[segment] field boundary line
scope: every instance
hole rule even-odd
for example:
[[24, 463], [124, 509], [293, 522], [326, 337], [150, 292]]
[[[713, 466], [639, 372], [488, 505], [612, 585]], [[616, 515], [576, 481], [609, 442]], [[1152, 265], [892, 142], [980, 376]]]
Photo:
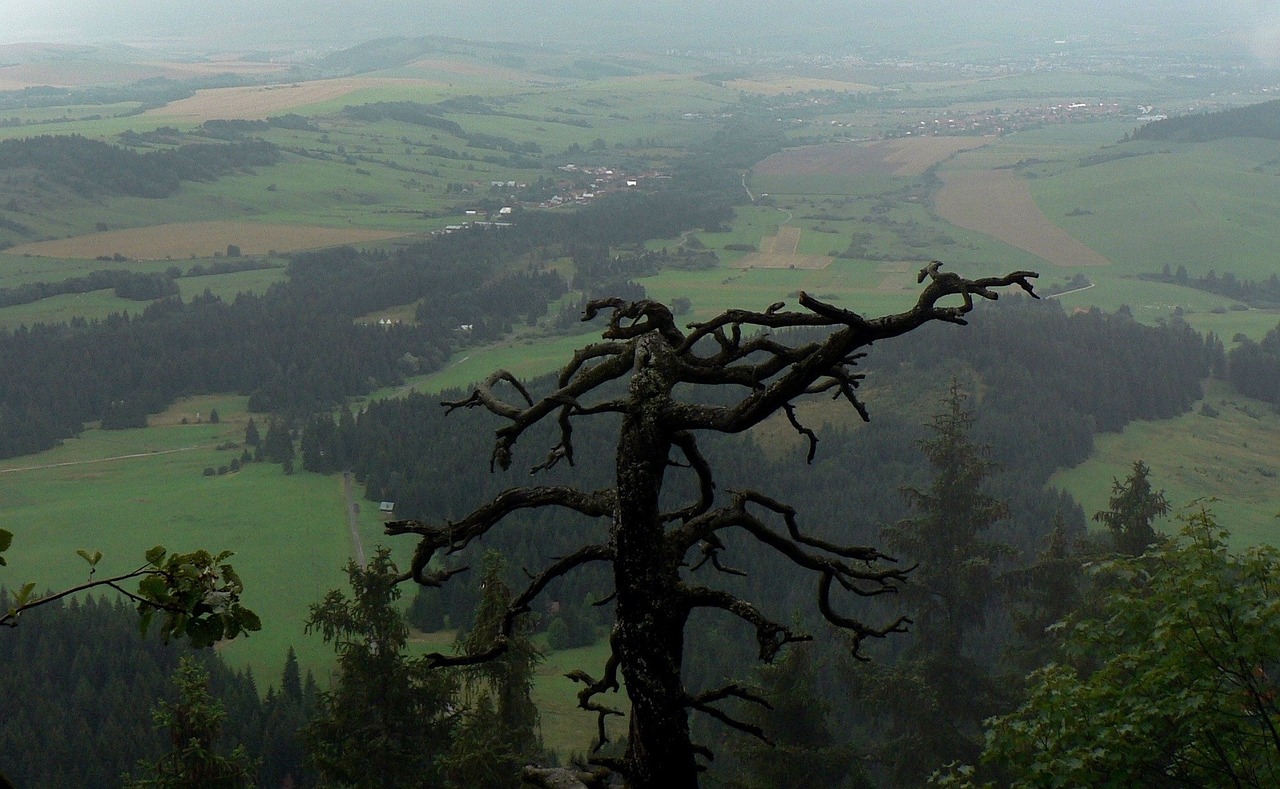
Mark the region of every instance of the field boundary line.
[[163, 450], [158, 450], [114, 456], [110, 457], [75, 461], [66, 461], [39, 465], [0, 469], [0, 474], [12, 473], [100, 463], [122, 460], [156, 456], [201, 449], [209, 449], [214, 445], [194, 445], [192, 446]]

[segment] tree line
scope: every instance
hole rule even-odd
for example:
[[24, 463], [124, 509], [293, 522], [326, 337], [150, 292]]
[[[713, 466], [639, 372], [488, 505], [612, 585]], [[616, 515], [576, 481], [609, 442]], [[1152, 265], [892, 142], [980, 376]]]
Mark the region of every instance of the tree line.
[[[536, 320], [565, 289], [563, 280], [544, 266], [570, 246], [604, 242], [618, 244], [675, 236], [692, 227], [716, 226], [731, 217], [732, 208], [718, 199], [674, 189], [647, 195], [619, 195], [573, 214], [526, 213], [510, 228], [476, 228], [439, 236], [389, 252], [344, 248], [294, 255], [287, 268], [289, 279], [260, 295], [242, 294], [229, 302], [207, 292], [185, 303], [173, 297], [156, 301], [136, 315], [115, 314], [104, 320], [32, 326], [0, 335], [0, 361], [11, 374], [0, 385], [0, 457], [36, 452], [80, 431], [85, 422], [102, 418], [111, 403], [123, 403], [137, 413], [156, 413], [181, 396], [212, 392], [237, 392], [251, 396], [251, 410], [304, 415], [377, 387], [399, 383], [404, 375], [433, 371], [459, 346], [500, 336], [518, 320]], [[355, 322], [360, 315], [421, 300], [418, 323], [382, 327]]]
[[182, 181], [210, 181], [247, 167], [269, 166], [279, 161], [280, 153], [276, 145], [260, 140], [220, 144], [186, 144], [175, 148], [144, 153], [75, 135], [41, 135], [36, 137], [0, 141], [0, 172], [33, 169], [50, 182], [69, 189], [81, 197], [104, 195], [124, 195], [148, 198], [163, 198], [176, 193]]
[[1179, 142], [1203, 142], [1232, 137], [1256, 137], [1268, 139], [1280, 139], [1280, 100], [1273, 100], [1242, 107], [1207, 113], [1178, 116], [1150, 122], [1137, 129], [1126, 139]]
[[[1025, 559], [1035, 556], [1059, 513], [1075, 533], [1084, 530], [1084, 515], [1068, 495], [1042, 489], [1053, 471], [1079, 463], [1091, 453], [1096, 432], [1119, 430], [1135, 419], [1165, 418], [1185, 412], [1201, 395], [1201, 383], [1220, 351], [1181, 321], [1151, 328], [1121, 314], [1067, 313], [1054, 303], [1015, 301], [985, 309], [962, 338], [944, 328], [923, 328], [894, 344], [876, 349], [866, 363], [871, 382], [891, 390], [919, 388], [924, 381], [953, 373], [982, 386], [982, 405], [973, 424], [974, 439], [990, 445], [998, 468], [989, 475], [992, 492], [1010, 503], [1011, 517], [996, 527], [996, 535]], [[326, 473], [349, 468], [365, 486], [366, 499], [394, 501], [398, 516], [453, 518], [519, 480], [519, 474], [486, 472], [485, 421], [474, 413], [442, 414], [435, 396], [414, 394], [372, 403], [360, 414], [323, 412], [299, 423], [304, 468]], [[820, 463], [800, 466], [756, 441], [731, 436], [706, 444], [708, 457], [725, 458], [724, 484], [776, 489], [789, 498], [805, 500], [815, 522], [841, 523], [840, 537], [874, 543], [881, 525], [906, 517], [905, 502], [882, 492], [922, 483], [922, 470], [912, 442], [925, 436], [918, 416], [889, 409], [856, 430], [836, 427], [823, 439]], [[547, 516], [536, 512], [515, 517], [521, 526], [485, 537], [484, 545], [497, 549], [518, 566], [532, 567], [565, 552], [588, 526], [568, 515]], [[589, 603], [605, 595], [601, 579], [587, 572], [550, 586], [556, 613], [545, 612], [544, 627], [562, 618], [575, 643], [591, 639], [602, 617]], [[475, 601], [469, 592], [446, 588], [415, 604], [419, 623], [428, 626], [465, 620]], [[787, 608], [799, 605], [801, 593], [762, 571], [746, 582], [753, 597]], [[612, 427], [607, 421], [577, 426], [574, 441], [587, 452], [604, 452]], [[588, 487], [606, 483], [600, 468], [590, 465], [573, 471]], [[556, 468], [542, 473], [549, 485], [566, 482], [568, 471]], [[868, 456], [878, 461], [852, 478], [846, 470]], [[550, 432], [534, 432], [528, 443], [535, 446], [552, 438]], [[531, 392], [546, 389], [549, 378], [530, 382]]]

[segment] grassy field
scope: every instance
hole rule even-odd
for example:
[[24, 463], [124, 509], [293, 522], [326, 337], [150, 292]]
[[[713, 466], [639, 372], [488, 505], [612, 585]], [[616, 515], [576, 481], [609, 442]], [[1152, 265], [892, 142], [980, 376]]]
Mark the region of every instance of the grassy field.
[[[1233, 544], [1239, 547], [1261, 543], [1280, 544], [1280, 479], [1277, 475], [1276, 449], [1280, 444], [1280, 417], [1272, 406], [1235, 395], [1225, 384], [1211, 384], [1204, 401], [1220, 414], [1213, 418], [1196, 411], [1173, 420], [1133, 423], [1121, 433], [1098, 436], [1095, 454], [1080, 466], [1055, 474], [1050, 483], [1071, 492], [1090, 515], [1106, 507], [1113, 479], [1125, 479], [1134, 460], [1142, 459], [1150, 466], [1153, 485], [1164, 490], [1175, 513], [1198, 499], [1216, 499], [1208, 504], [1219, 517], [1219, 523], [1231, 531]], [[1177, 530], [1176, 521], [1166, 521], [1165, 530]]]
[[1085, 167], [1067, 164], [1029, 182], [1031, 190], [1044, 213], [1075, 237], [1100, 252], [1128, 273], [1160, 271], [1162, 266], [1185, 266], [1193, 276], [1230, 271], [1243, 279], [1264, 279], [1275, 272], [1274, 255], [1280, 236], [1274, 217], [1280, 206], [1280, 142], [1236, 139], [1202, 144], [1169, 144], [1133, 143], [1108, 149], [1103, 155], [1125, 156]]
[[[586, 754], [596, 733], [596, 714], [577, 708], [577, 693], [583, 686], [563, 676], [569, 672], [580, 669], [594, 677], [600, 676], [610, 651], [607, 642], [603, 640], [587, 647], [547, 653], [544, 662], [538, 667], [533, 695], [540, 712], [542, 732], [545, 744], [565, 757], [573, 753]], [[626, 719], [611, 715], [607, 722], [607, 730], [611, 738], [626, 736]], [[597, 700], [602, 704], [625, 710], [627, 704], [624, 694], [602, 694]]]
[[113, 291], [108, 289], [84, 293], [59, 295], [28, 304], [12, 306], [0, 309], [0, 330], [12, 330], [22, 326], [30, 327], [38, 323], [64, 323], [80, 317], [88, 320], [103, 319], [114, 313], [139, 314], [150, 302], [129, 300], [115, 296]]
[[[147, 429], [120, 431], [89, 430], [49, 452], [0, 462], [0, 522], [11, 524], [16, 536], [7, 567], [0, 570], [0, 583], [12, 586], [34, 579], [44, 588], [58, 588], [84, 581], [87, 567], [74, 553], [79, 548], [103, 550], [99, 574], [127, 571], [139, 565], [144, 551], [158, 542], [177, 552], [202, 548], [236, 551], [234, 563], [246, 583], [246, 602], [264, 620], [264, 631], [220, 648], [233, 666], [250, 665], [263, 682], [276, 679], [288, 647], [295, 646], [304, 665], [318, 669], [331, 662], [330, 649], [301, 631], [308, 605], [346, 582], [341, 569], [351, 554], [340, 478], [301, 473], [285, 477], [278, 466], [254, 463], [237, 473], [205, 477], [202, 469], [225, 465], [241, 452], [214, 449], [219, 443], [242, 440], [245, 420], [243, 397], [204, 397], [179, 403]], [[373, 507], [362, 509], [363, 540], [368, 551], [382, 538]], [[220, 424], [194, 423], [198, 413], [204, 420], [215, 407], [222, 418]]]

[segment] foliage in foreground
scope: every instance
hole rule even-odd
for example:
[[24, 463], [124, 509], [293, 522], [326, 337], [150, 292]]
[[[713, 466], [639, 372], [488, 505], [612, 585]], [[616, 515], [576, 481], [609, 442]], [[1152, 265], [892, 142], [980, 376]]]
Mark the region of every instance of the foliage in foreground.
[[124, 785], [130, 789], [180, 789], [184, 787], [224, 787], [228, 789], [254, 786], [254, 766], [243, 746], [237, 746], [228, 757], [217, 753], [215, 746], [227, 717], [224, 707], [212, 695], [209, 688], [209, 674], [192, 657], [183, 657], [173, 680], [179, 695], [175, 703], [161, 701], [153, 715], [156, 726], [166, 731], [170, 740], [170, 751], [154, 763], [140, 762], [139, 768], [141, 775], [127, 779]]
[[393, 604], [400, 594], [389, 552], [381, 548], [364, 569], [351, 562], [347, 571], [353, 594], [351, 598], [336, 590], [312, 608], [308, 629], [315, 629], [337, 649], [340, 678], [331, 692], [321, 694], [319, 710], [304, 733], [312, 760], [325, 779], [352, 787], [431, 786], [443, 784], [438, 761], [450, 746], [455, 718], [450, 703], [457, 691], [452, 673], [432, 670], [426, 660], [409, 658], [403, 653], [409, 632], [402, 616]]
[[[1108, 591], [1097, 612], [1068, 622], [1065, 660], [1034, 672], [1028, 701], [1015, 713], [991, 720], [982, 764], [1010, 777], [1012, 786], [1280, 786], [1280, 686], [1276, 678], [1280, 639], [1280, 551], [1265, 545], [1235, 555], [1226, 551], [1226, 533], [1202, 504], [1185, 516], [1181, 537], [1137, 557], [1125, 557], [1094, 564], [1095, 581]], [[940, 781], [950, 785], [971, 785], [972, 770], [963, 767]]]

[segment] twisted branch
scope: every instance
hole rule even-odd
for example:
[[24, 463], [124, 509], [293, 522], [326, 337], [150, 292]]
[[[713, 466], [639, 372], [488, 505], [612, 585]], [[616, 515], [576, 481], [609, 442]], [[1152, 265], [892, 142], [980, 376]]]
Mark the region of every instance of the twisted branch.
[[556, 561], [533, 579], [521, 594], [512, 599], [505, 612], [494, 645], [484, 652], [460, 655], [446, 655], [442, 653], [432, 653], [425, 656], [433, 667], [474, 665], [494, 659], [507, 651], [510, 637], [514, 631], [516, 619], [531, 610], [531, 604], [550, 582], [585, 564], [598, 561], [612, 561], [614, 551], [607, 545], [588, 545]]
[[772, 746], [775, 742], [765, 734], [761, 727], [734, 718], [722, 710], [710, 705], [728, 698], [737, 698], [772, 710], [773, 706], [767, 700], [744, 687], [735, 683], [694, 696], [686, 695], [685, 705], [710, 716], [732, 728], [750, 735]]
[[598, 752], [609, 740], [606, 729], [606, 717], [611, 716], [626, 716], [621, 711], [602, 705], [593, 698], [607, 691], [618, 692], [620, 688], [617, 673], [620, 663], [615, 638], [610, 636], [611, 651], [600, 680], [595, 680], [583, 670], [575, 670], [565, 675], [571, 681], [584, 684], [584, 688], [579, 691], [577, 695], [579, 708], [597, 713], [598, 737], [592, 748], [593, 753]]

